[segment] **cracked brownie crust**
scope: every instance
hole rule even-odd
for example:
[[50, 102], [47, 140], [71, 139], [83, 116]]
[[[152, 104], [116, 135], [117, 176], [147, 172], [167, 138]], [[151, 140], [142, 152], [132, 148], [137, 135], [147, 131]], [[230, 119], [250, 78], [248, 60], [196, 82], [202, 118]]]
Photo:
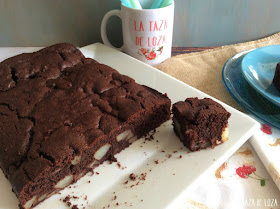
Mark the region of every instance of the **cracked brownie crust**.
[[134, 141], [160, 125], [170, 118], [170, 101], [167, 96], [145, 86], [137, 84], [132, 78], [120, 74], [115, 70], [92, 59], [85, 58], [81, 52], [70, 44], [58, 44], [33, 53], [19, 55], [0, 62], [0, 165], [5, 175], [11, 182], [13, 189], [20, 201], [20, 207], [28, 209], [33, 207], [56, 192], [72, 183], [103, 162], [122, 150]]

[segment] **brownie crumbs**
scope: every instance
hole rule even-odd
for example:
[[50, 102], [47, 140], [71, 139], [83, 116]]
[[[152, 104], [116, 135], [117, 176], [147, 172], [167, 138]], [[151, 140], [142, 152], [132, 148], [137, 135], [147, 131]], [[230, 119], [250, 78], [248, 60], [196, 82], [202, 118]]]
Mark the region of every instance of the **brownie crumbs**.
[[79, 199], [79, 197], [75, 196], [72, 197], [75, 199]]
[[161, 150], [161, 152], [166, 152], [163, 150]]
[[147, 173], [142, 173], [140, 178], [139, 176], [140, 181], [141, 180], [146, 180]]
[[127, 167], [122, 166], [119, 161], [118, 163], [117, 161], [117, 166], [121, 169], [123, 170]]
[[86, 195], [84, 199], [87, 200], [88, 197]]
[[170, 154], [168, 154], [167, 157], [170, 158], [173, 156]]
[[79, 209], [77, 205], [73, 205], [71, 209]]
[[113, 198], [113, 200], [116, 200], [117, 198], [116, 194]]
[[136, 185], [131, 185], [130, 188], [134, 187]]
[[173, 151], [173, 153], [177, 153], [179, 151]]
[[126, 184], [129, 182], [127, 181], [125, 182], [123, 183]]
[[99, 172], [96, 172], [97, 175], [99, 175]]
[[132, 172], [129, 176], [130, 179], [134, 181], [135, 181], [137, 176], [133, 173]]
[[182, 155], [180, 155], [179, 157], [181, 160], [182, 156]]
[[90, 179], [88, 182], [89, 183], [91, 183]]
[[63, 202], [69, 202], [71, 198], [68, 194], [63, 200]]
[[143, 202], [143, 200], [140, 201]]
[[119, 206], [119, 203], [117, 201], [116, 205]]
[[157, 160], [153, 161], [156, 163], [154, 164], [159, 164], [159, 161]]

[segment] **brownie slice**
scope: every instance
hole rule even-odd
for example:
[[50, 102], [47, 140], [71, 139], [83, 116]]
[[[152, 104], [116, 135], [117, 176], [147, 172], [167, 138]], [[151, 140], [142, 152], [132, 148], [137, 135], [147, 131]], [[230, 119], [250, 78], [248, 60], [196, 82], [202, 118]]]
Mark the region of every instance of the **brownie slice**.
[[274, 84], [277, 90], [280, 92], [280, 63], [277, 63], [274, 76], [273, 81]]
[[192, 151], [196, 151], [211, 146], [213, 149], [215, 145], [220, 144], [224, 142], [228, 139], [228, 120], [231, 114], [224, 109], [221, 105], [209, 98], [200, 99], [196, 98], [188, 98], [184, 101], [180, 101], [174, 104], [172, 108], [173, 116], [173, 124], [174, 130], [176, 134], [187, 148], [188, 148]]
[[7, 59], [0, 64], [0, 166], [12, 185], [13, 190], [19, 199], [21, 208], [30, 209], [60, 190], [77, 180], [100, 164], [125, 148], [134, 141], [157, 127], [170, 118], [170, 107], [171, 103], [168, 97], [148, 87], [137, 84], [132, 78], [122, 75], [115, 70], [92, 59], [85, 58], [79, 50], [70, 44], [57, 44], [33, 53], [23, 54]]

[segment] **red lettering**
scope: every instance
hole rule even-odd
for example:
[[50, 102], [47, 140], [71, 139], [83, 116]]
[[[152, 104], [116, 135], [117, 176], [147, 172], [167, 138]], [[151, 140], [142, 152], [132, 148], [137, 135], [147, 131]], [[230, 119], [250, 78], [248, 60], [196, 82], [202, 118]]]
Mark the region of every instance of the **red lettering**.
[[155, 37], [154, 36], [152, 42], [153, 46], [156, 46], [157, 44], [157, 38]]
[[164, 29], [168, 28], [167, 27], [167, 20], [165, 19]]
[[140, 27], [139, 31], [144, 31], [144, 29], [142, 21], [140, 23]]
[[134, 19], [134, 25], [135, 31], [137, 31], [136, 26], [136, 21]]
[[136, 35], [136, 39], [135, 44], [141, 46], [143, 46], [143, 37], [137, 37]]
[[150, 30], [148, 31], [152, 31], [152, 22], [154, 21], [149, 21], [150, 25], [149, 23], [150, 27]]
[[157, 46], [161, 45], [160, 44], [160, 42], [162, 38], [162, 36], [159, 36], [159, 41], [158, 39]]
[[165, 20], [161, 20], [161, 23], [159, 29], [161, 31], [164, 21]]
[[158, 28], [156, 20], [155, 22], [153, 31], [158, 31]]

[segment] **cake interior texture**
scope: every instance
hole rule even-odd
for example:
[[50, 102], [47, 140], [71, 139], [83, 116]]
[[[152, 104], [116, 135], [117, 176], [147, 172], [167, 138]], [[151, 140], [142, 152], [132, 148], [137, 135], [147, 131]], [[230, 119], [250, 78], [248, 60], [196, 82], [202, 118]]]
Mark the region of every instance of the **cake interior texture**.
[[186, 147], [192, 151], [196, 151], [210, 146], [213, 147], [224, 142], [228, 139], [228, 120], [231, 114], [225, 110], [223, 106], [209, 98], [200, 99], [196, 98], [188, 98], [184, 101], [180, 101], [174, 104], [172, 108], [173, 116], [173, 124], [174, 130], [176, 134], [180, 139]]
[[136, 139], [141, 137], [157, 127], [170, 118], [170, 107], [171, 103], [167, 96], [148, 87], [137, 84], [132, 78], [122, 75], [115, 70], [92, 59], [86, 58], [77, 48], [70, 44], [57, 44], [33, 53], [23, 54], [10, 58], [0, 63], [0, 165], [5, 175], [11, 183], [12, 187], [20, 202], [20, 207], [27, 209], [32, 208], [58, 191], [75, 182], [84, 175], [128, 146]]

